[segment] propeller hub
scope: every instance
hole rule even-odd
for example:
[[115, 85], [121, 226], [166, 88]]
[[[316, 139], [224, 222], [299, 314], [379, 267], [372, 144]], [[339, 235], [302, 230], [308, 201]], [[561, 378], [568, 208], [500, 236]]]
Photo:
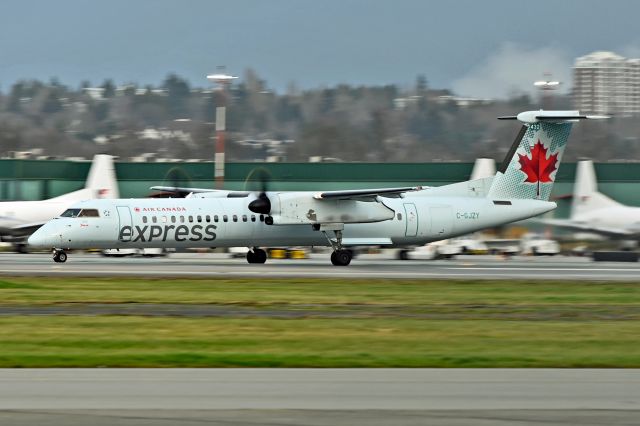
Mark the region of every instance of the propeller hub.
[[250, 202], [248, 206], [249, 210], [254, 213], [261, 214], [269, 214], [271, 210], [271, 203], [267, 195], [263, 192], [254, 200]]

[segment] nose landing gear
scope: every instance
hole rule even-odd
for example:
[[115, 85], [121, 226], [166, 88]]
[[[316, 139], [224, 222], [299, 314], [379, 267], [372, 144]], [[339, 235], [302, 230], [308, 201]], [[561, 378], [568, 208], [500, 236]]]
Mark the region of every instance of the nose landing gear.
[[66, 262], [67, 258], [67, 253], [63, 250], [54, 250], [53, 253], [53, 258], [54, 262], [58, 263], [62, 263]]

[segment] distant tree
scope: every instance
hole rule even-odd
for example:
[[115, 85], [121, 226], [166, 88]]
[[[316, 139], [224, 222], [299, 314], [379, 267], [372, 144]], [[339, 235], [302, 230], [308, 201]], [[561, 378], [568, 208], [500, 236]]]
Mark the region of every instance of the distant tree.
[[112, 80], [110, 79], [106, 79], [103, 83], [101, 87], [103, 90], [102, 96], [106, 99], [112, 98], [114, 97], [116, 92], [116, 88]]
[[169, 112], [173, 118], [182, 118], [186, 117], [188, 112], [186, 107], [188, 98], [191, 96], [190, 88], [187, 82], [183, 79], [174, 74], [170, 74], [165, 80], [162, 87], [167, 91], [167, 99]]

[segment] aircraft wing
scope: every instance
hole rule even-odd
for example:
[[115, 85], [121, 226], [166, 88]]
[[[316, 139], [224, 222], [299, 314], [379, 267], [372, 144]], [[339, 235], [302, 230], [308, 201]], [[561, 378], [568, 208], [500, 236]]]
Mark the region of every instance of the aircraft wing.
[[408, 192], [421, 190], [424, 187], [400, 187], [398, 188], [366, 189], [362, 190], [349, 190], [327, 191], [316, 194], [314, 198], [318, 200], [327, 200], [327, 199], [371, 201], [375, 201], [378, 196], [393, 198], [401, 198], [403, 193]]
[[0, 228], [0, 235], [8, 235], [13, 237], [17, 237], [26, 236], [30, 235], [46, 223], [47, 222], [36, 222], [32, 223], [22, 224], [15, 226], [5, 227]]
[[162, 191], [166, 192], [187, 193], [197, 193], [214, 192], [218, 192], [219, 190], [212, 189], [198, 188], [181, 187], [163, 186], [154, 186], [149, 188], [152, 190]]
[[560, 227], [580, 231], [588, 232], [613, 237], [630, 237], [638, 235], [638, 232], [628, 229], [611, 227], [599, 226], [577, 221], [558, 219], [539, 219], [537, 222], [548, 225]]

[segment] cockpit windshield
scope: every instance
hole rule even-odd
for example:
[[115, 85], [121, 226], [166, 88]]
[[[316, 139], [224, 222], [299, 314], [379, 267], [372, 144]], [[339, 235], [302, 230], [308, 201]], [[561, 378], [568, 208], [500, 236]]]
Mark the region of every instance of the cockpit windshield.
[[79, 217], [99, 217], [99, 213], [97, 209], [68, 209], [60, 215], [63, 217], [72, 218]]
[[99, 217], [99, 214], [97, 209], [82, 209], [82, 210], [78, 216], [79, 217]]
[[81, 210], [82, 209], [68, 209], [60, 215], [62, 216], [60, 217], [77, 217], [79, 214]]

